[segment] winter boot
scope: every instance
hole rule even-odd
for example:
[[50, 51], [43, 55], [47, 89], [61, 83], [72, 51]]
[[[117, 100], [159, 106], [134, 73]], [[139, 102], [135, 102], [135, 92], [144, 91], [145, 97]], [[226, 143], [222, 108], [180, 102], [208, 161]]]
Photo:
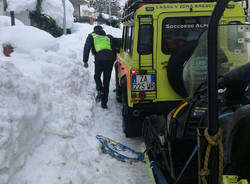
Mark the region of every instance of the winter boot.
[[103, 93], [102, 91], [97, 91], [96, 102], [98, 102], [96, 103], [101, 102], [102, 97]]
[[106, 103], [101, 103], [101, 107], [104, 109], [107, 109], [108, 108]]

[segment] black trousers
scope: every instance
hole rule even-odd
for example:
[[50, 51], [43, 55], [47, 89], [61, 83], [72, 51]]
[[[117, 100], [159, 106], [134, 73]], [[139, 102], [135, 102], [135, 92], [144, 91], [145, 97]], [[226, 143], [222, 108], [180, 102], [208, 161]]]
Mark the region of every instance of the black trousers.
[[[102, 91], [103, 95], [101, 100], [103, 104], [106, 104], [108, 102], [109, 88], [111, 76], [112, 71], [113, 67], [113, 61], [96, 60], [95, 63], [95, 69], [94, 80], [95, 78], [96, 87], [97, 91]], [[103, 81], [101, 80], [101, 76], [103, 73]]]

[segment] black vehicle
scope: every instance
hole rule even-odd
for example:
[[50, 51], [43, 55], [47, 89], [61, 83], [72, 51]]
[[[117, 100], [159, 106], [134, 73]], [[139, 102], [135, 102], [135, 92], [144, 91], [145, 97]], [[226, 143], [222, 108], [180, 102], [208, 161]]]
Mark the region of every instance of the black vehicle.
[[[217, 26], [225, 8], [230, 8], [227, 1], [219, 0], [209, 22], [209, 28], [200, 37], [198, 44], [190, 58], [184, 63], [183, 70], [183, 87], [186, 91], [189, 97], [184, 100], [168, 114], [152, 115], [145, 118], [142, 132], [145, 142], [147, 148], [146, 153], [146, 161], [151, 175], [152, 183], [167, 184], [183, 184], [208, 183], [213, 184], [222, 183], [226, 184], [237, 183], [238, 179], [246, 179], [250, 182], [250, 113], [250, 64], [248, 61], [248, 54], [247, 39], [250, 29], [250, 25], [243, 25], [236, 22], [228, 25]], [[229, 49], [233, 50], [236, 57], [239, 53], [246, 58], [231, 59], [225, 54]], [[230, 33], [230, 38], [225, 48], [225, 32]], [[183, 46], [178, 53], [184, 52], [188, 47]], [[239, 183], [248, 183], [246, 180]]]

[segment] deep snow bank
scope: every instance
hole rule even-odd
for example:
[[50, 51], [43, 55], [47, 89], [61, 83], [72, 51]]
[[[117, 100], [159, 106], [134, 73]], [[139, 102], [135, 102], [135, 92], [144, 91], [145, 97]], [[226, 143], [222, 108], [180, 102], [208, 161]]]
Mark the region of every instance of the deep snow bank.
[[58, 45], [56, 42], [55, 38], [48, 33], [37, 28], [31, 26], [27, 26], [21, 25], [23, 26], [11, 26], [0, 28], [0, 45], [11, 44], [14, 48], [15, 51], [20, 52], [29, 52], [34, 49], [42, 49], [46, 51], [51, 50], [56, 50], [58, 49]]
[[[75, 119], [70, 115], [72, 104], [65, 108], [64, 107], [63, 93], [69, 100], [71, 96], [67, 93], [77, 94], [82, 90], [78, 87], [81, 77], [77, 75], [77, 70], [65, 61], [65, 57], [58, 57], [62, 53], [57, 54], [54, 52], [58, 50], [59, 45], [56, 39], [47, 33], [31, 26], [6, 26], [6, 18], [2, 16], [0, 20], [1, 24], [0, 33], [0, 45], [8, 43], [14, 46], [14, 52], [10, 58], [4, 57], [2, 53], [0, 55], [0, 132], [0, 183], [8, 183], [13, 175], [25, 165], [26, 157], [33, 152], [36, 146], [40, 144], [42, 139], [45, 125], [50, 121], [57, 122], [62, 120], [55, 115], [57, 115], [64, 119], [70, 118]], [[55, 131], [63, 135], [64, 125], [60, 130], [60, 123], [54, 125]], [[63, 71], [58, 65], [66, 65], [67, 72]], [[62, 77], [63, 82], [57, 83], [58, 78], [54, 76]], [[69, 76], [73, 73], [73, 77]]]
[[[32, 71], [38, 74], [37, 70], [32, 68], [32, 53], [39, 51], [38, 53], [42, 53], [51, 50], [55, 50], [58, 46], [55, 39], [47, 33], [31, 26], [25, 26], [17, 20], [17, 26], [9, 26], [5, 16], [0, 16], [0, 46], [7, 44], [11, 44], [15, 49], [12, 57], [4, 57], [1, 51], [0, 56], [0, 136], [0, 183], [3, 184], [8, 183], [12, 175], [13, 175], [24, 166], [27, 157], [41, 141], [43, 136], [41, 133], [49, 118], [51, 102], [46, 99], [44, 95], [49, 88], [49, 86], [41, 80], [35, 80], [35, 74], [32, 78], [29, 75]], [[31, 72], [22, 69], [28, 67]]]
[[[0, 142], [0, 184], [79, 184], [83, 183], [90, 184], [103, 184], [118, 183], [122, 184], [133, 183], [149, 183], [145, 167], [142, 163], [132, 164], [119, 162], [108, 155], [102, 154], [100, 146], [95, 137], [98, 133], [115, 139], [140, 151], [144, 149], [142, 141], [137, 139], [126, 139], [122, 132], [122, 126], [120, 110], [121, 106], [115, 102], [115, 94], [111, 92], [115, 85], [113, 78], [110, 87], [109, 109], [104, 111], [95, 101], [95, 86], [93, 76], [94, 67], [92, 55], [90, 57], [88, 70], [82, 67], [82, 54], [84, 42], [88, 34], [93, 30], [93, 26], [86, 24], [73, 24], [73, 34], [53, 39], [42, 32], [34, 35], [42, 41], [35, 42], [33, 48], [26, 44], [17, 44], [17, 40], [9, 40], [17, 47], [10, 57], [0, 56], [0, 127], [0, 131], [3, 136]], [[27, 30], [23, 32], [23, 37], [18, 42], [23, 43], [30, 38], [33, 28], [23, 26]], [[114, 36], [120, 37], [121, 30], [108, 27], [103, 28]], [[18, 33], [21, 28], [15, 25], [11, 34]], [[57, 49], [45, 49], [51, 45], [57, 45]], [[8, 37], [8, 32], [3, 30], [4, 36], [0, 38]], [[2, 29], [9, 30], [8, 26]]]
[[[47, 135], [55, 136], [63, 140], [67, 138], [75, 137], [78, 127], [82, 126], [87, 128], [92, 126], [90, 120], [91, 112], [91, 101], [81, 100], [88, 95], [88, 91], [83, 89], [88, 83], [89, 75], [87, 70], [83, 70], [80, 61], [76, 61], [77, 53], [74, 49], [65, 48], [65, 44], [75, 45], [70, 42], [79, 42], [78, 38], [66, 43], [65, 37], [55, 39], [45, 32], [30, 26], [3, 26], [0, 30], [0, 45], [9, 43], [15, 47], [15, 51], [11, 55], [11, 57], [4, 57], [1, 53], [0, 58], [0, 132], [0, 184], [13, 183], [27, 183], [26, 177], [30, 177], [26, 172], [24, 177], [15, 174], [20, 171], [26, 164], [26, 160], [29, 155], [32, 155], [38, 145], [43, 149], [42, 142], [47, 140]], [[58, 147], [53, 146], [58, 143], [54, 141], [50, 148], [42, 150], [42, 152], [54, 149], [55, 153], [61, 152], [62, 155], [67, 154], [67, 147], [62, 140]], [[58, 155], [56, 153], [51, 159], [56, 164]], [[46, 183], [53, 183], [51, 177]], [[49, 160], [49, 153], [44, 157]], [[78, 111], [82, 109], [85, 109], [80, 113]], [[35, 168], [40, 166], [38, 163]], [[53, 141], [57, 140], [56, 137]]]
[[24, 164], [25, 160], [27, 154], [29, 154], [39, 141], [41, 138], [40, 130], [41, 131], [45, 123], [44, 119], [42, 119], [43, 114], [42, 109], [42, 102], [39, 89], [36, 83], [29, 78], [22, 75], [22, 73], [11, 63], [7, 61], [6, 62], [4, 58], [0, 58], [0, 128], [0, 183], [7, 183], [9, 177], [17, 171]]

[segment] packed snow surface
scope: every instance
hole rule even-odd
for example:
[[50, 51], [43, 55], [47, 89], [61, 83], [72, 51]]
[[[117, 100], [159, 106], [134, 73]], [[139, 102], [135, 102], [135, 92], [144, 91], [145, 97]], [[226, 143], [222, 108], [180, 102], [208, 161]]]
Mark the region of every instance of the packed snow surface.
[[[96, 139], [97, 133], [114, 139], [139, 151], [144, 151], [144, 145], [141, 139], [127, 139], [122, 132], [121, 107], [115, 100], [115, 95], [112, 91], [115, 85], [114, 78], [114, 71], [112, 76], [108, 106], [107, 110], [102, 109], [95, 101], [95, 86], [93, 76], [93, 57], [90, 57], [88, 70], [82, 67], [82, 54], [84, 42], [88, 34], [93, 30], [93, 26], [86, 24], [73, 24], [73, 34], [55, 39], [45, 32], [29, 26], [19, 25], [12, 27], [5, 23], [5, 17], [0, 17], [0, 46], [7, 42], [15, 47], [11, 57], [5, 57], [0, 51], [0, 179], [0, 184], [102, 184], [116, 183], [121, 184], [145, 184], [150, 183], [145, 164], [140, 162], [136, 163], [121, 162], [101, 152], [101, 145]], [[105, 31], [119, 38], [123, 32], [119, 29], [104, 27]]]

